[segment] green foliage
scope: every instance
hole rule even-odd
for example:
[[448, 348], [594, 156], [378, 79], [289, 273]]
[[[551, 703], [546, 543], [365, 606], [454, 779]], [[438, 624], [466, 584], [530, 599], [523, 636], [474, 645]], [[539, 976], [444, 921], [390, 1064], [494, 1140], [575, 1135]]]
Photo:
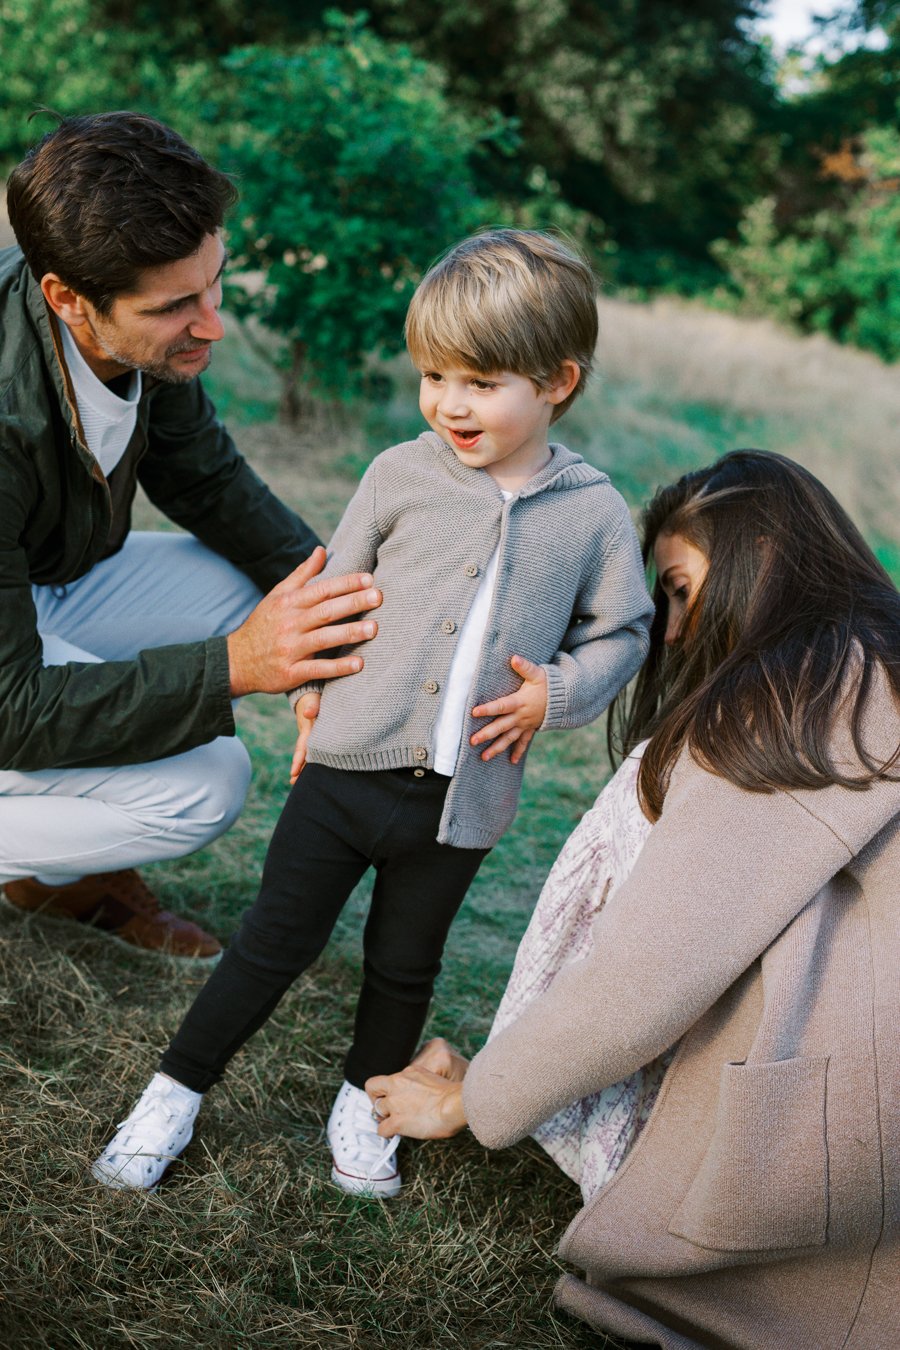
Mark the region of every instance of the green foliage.
[[201, 70], [180, 87], [211, 130], [196, 132], [221, 168], [236, 175], [243, 196], [228, 234], [237, 283], [230, 288], [229, 304], [243, 319], [252, 316], [287, 339], [285, 412], [297, 412], [296, 383], [302, 373], [324, 392], [341, 395], [353, 387], [367, 353], [400, 348], [405, 307], [423, 270], [439, 251], [488, 219], [493, 209], [475, 192], [471, 164], [485, 142], [503, 143], [509, 132], [497, 118], [478, 121], [451, 108], [442, 92], [440, 74], [403, 47], [385, 43], [355, 20], [336, 15], [325, 38], [291, 49], [248, 47], [227, 55], [212, 86]]
[[[782, 104], [780, 160], [771, 191], [751, 204], [733, 236], [712, 244], [710, 252], [728, 273], [730, 292], [718, 291], [718, 300], [795, 324], [806, 331], [821, 331], [872, 350], [888, 361], [900, 357], [900, 141], [896, 128], [900, 97], [900, 13], [895, 0], [855, 0], [819, 24], [834, 45], [809, 66], [808, 85]], [[842, 50], [842, 39], [882, 24], [888, 42]]]
[[737, 242], [716, 241], [710, 249], [727, 271], [731, 283], [743, 303], [742, 309], [749, 314], [768, 314], [782, 321], [808, 326], [828, 299], [828, 274], [833, 264], [833, 252], [822, 231], [803, 239], [792, 236], [780, 237], [776, 221], [776, 200], [771, 197], [761, 199], [750, 206], [740, 224]]
[[730, 229], [775, 166], [775, 82], [769, 54], [742, 26], [761, 7], [757, 0], [533, 0], [498, 0], [482, 7], [465, 0], [369, 0], [373, 24], [382, 34], [402, 40], [446, 70], [451, 99], [473, 112], [489, 105], [518, 120], [522, 147], [514, 158], [488, 160], [493, 191], [517, 197], [533, 165], [540, 165], [559, 183], [566, 201], [598, 218], [623, 249], [676, 250], [702, 257], [709, 239]]
[[[69, 117], [116, 108], [134, 108], [154, 116], [168, 117], [182, 131], [191, 111], [171, 101], [171, 91], [178, 77], [178, 50], [180, 30], [105, 23], [102, 0], [3, 0], [3, 98], [0, 102], [0, 169], [10, 169], [45, 132], [53, 130], [54, 122], [47, 116], [28, 121], [36, 108], [45, 107]], [[193, 60], [204, 47], [194, 42]]]
[[857, 199], [848, 215], [847, 242], [835, 265], [836, 307], [842, 303], [851, 311], [838, 333], [841, 338], [873, 350], [887, 360], [900, 358], [900, 135], [894, 128], [872, 130], [865, 138], [864, 165], [871, 174], [869, 190]]
[[140, 103], [150, 112], [165, 83], [159, 45], [147, 42], [145, 35], [124, 29], [110, 29], [96, 23], [93, 0], [4, 0], [2, 16], [3, 98], [0, 104], [0, 164], [13, 165], [33, 142], [54, 124], [47, 118], [29, 125], [29, 114], [41, 104], [67, 116]]
[[712, 250], [727, 270], [745, 310], [771, 315], [873, 350], [888, 361], [900, 357], [900, 134], [892, 128], [874, 128], [863, 136], [859, 165], [861, 184], [844, 202], [793, 223], [790, 232], [779, 231], [775, 199], [758, 200], [744, 216], [737, 243], [719, 242]]
[[[871, 129], [895, 124], [900, 96], [900, 8], [895, 0], [879, 0], [837, 13], [821, 25], [836, 45], [814, 59], [803, 57], [799, 69], [807, 71], [799, 91], [784, 100], [780, 116], [780, 156], [772, 192], [776, 195], [778, 220], [782, 233], [816, 212], [845, 204], [852, 182], [840, 173], [830, 172], [827, 165], [835, 160], [846, 162], [859, 147], [860, 138]], [[880, 21], [885, 25], [888, 41], [883, 45], [858, 45], [859, 31]], [[849, 39], [851, 45], [845, 51], [840, 44]]]
[[673, 248], [621, 248], [613, 242], [607, 245], [605, 262], [608, 274], [617, 291], [633, 299], [646, 299], [655, 294], [663, 292], [689, 298], [705, 296], [722, 282], [722, 270], [709, 258], [695, 258]]
[[[283, 405], [288, 416], [297, 414], [301, 379], [330, 395], [354, 390], [365, 353], [397, 349], [408, 296], [426, 263], [472, 227], [501, 222], [568, 231], [591, 253], [603, 280], [638, 297], [661, 291], [708, 296], [868, 347], [889, 360], [899, 355], [896, 120], [900, 97], [900, 12], [896, 0], [849, 0], [819, 24], [831, 43], [817, 60], [802, 58], [809, 79], [799, 94], [780, 87], [770, 48], [748, 26], [763, 0], [497, 0], [480, 8], [464, 0], [369, 0], [369, 26], [352, 14], [359, 1], [213, 0], [186, 7], [177, 0], [3, 0], [4, 99], [0, 105], [0, 163], [10, 166], [52, 123], [26, 120], [39, 104], [67, 114], [129, 106], [163, 117], [238, 177], [245, 199], [230, 235], [236, 266], [253, 285], [232, 287], [229, 299], [257, 337], [262, 323], [284, 338]], [[881, 45], [852, 45], [876, 24], [888, 35]]]

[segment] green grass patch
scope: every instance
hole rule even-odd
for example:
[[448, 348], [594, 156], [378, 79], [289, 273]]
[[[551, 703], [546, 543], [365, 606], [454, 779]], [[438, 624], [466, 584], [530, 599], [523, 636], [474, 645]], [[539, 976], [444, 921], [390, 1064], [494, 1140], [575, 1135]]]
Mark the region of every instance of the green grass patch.
[[897, 585], [900, 586], [900, 544], [881, 535], [877, 535], [874, 540], [873, 547], [876, 557]]

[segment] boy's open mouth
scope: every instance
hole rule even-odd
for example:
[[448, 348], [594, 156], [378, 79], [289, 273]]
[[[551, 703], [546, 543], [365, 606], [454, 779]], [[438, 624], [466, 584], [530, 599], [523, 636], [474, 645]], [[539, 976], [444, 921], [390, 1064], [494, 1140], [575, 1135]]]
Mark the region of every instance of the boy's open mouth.
[[473, 449], [477, 444], [483, 434], [482, 430], [478, 429], [472, 430], [461, 430], [449, 429], [449, 433], [453, 442], [458, 448], [465, 449]]

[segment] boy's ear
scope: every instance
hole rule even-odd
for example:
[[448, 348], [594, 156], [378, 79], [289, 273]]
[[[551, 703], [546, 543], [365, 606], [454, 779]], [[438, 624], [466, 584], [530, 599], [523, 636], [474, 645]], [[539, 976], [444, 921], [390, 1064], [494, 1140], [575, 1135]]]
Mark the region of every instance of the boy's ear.
[[578, 384], [581, 372], [578, 363], [571, 359], [566, 359], [561, 364], [559, 369], [545, 390], [548, 401], [552, 404], [557, 405], [565, 401], [573, 392]]

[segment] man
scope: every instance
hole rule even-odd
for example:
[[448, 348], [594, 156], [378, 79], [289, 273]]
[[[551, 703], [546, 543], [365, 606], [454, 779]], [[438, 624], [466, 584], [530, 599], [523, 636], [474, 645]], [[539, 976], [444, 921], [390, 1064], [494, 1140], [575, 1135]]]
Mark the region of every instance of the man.
[[[223, 332], [219, 314], [225, 253], [219, 230], [236, 190], [171, 129], [137, 114], [118, 112], [63, 120], [26, 157], [9, 178], [7, 204], [19, 247], [0, 251], [0, 876], [9, 903], [90, 922], [137, 946], [186, 957], [216, 957], [220, 943], [196, 925], [162, 910], [134, 867], [194, 851], [228, 828], [240, 811], [249, 781], [249, 758], [235, 735], [231, 699], [254, 691], [283, 692], [304, 680], [351, 673], [362, 665], [360, 658], [313, 659], [319, 651], [373, 635], [374, 620], [347, 621], [381, 603], [367, 576], [309, 584], [325, 562], [315, 534], [271, 493], [238, 454], [198, 380]], [[170, 519], [190, 533], [129, 533], [136, 483]]]

